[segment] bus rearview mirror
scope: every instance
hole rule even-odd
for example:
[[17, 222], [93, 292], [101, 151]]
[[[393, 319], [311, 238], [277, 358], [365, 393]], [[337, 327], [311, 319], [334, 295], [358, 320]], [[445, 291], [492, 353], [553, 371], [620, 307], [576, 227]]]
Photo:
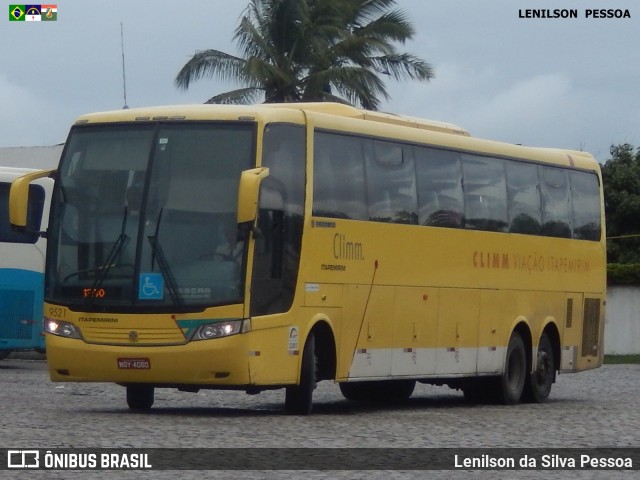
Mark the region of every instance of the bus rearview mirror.
[[257, 214], [259, 191], [261, 182], [269, 175], [269, 169], [266, 167], [260, 167], [243, 171], [241, 175], [238, 194], [238, 200], [237, 223], [241, 224], [255, 221]]
[[13, 227], [19, 230], [23, 230], [27, 228], [27, 219], [29, 195], [29, 187], [30, 183], [37, 179], [52, 176], [55, 170], [44, 171], [44, 170], [27, 174], [15, 179], [11, 185], [9, 197], [9, 212], [10, 222]]

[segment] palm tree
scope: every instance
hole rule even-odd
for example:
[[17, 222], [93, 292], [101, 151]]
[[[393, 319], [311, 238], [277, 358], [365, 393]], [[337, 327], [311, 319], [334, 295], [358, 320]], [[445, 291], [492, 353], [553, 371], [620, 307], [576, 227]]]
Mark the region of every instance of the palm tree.
[[211, 49], [196, 52], [176, 76], [175, 83], [179, 88], [188, 89], [190, 82], [206, 77], [238, 81], [244, 87], [211, 97], [206, 103], [252, 103], [262, 97], [265, 102], [330, 101], [357, 104], [368, 109], [378, 109], [381, 98], [389, 98], [382, 75], [398, 80], [405, 79], [427, 81], [434, 76], [428, 63], [410, 54], [397, 52], [393, 44], [397, 42], [403, 43], [413, 37], [414, 31], [404, 12], [394, 8], [396, 0], [251, 0], [233, 36], [240, 49], [239, 57]]

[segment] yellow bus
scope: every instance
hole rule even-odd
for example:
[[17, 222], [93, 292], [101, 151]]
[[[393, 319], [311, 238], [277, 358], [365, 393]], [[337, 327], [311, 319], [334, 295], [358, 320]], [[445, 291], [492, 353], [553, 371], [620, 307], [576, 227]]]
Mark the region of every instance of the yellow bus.
[[[605, 249], [602, 184], [598, 163], [588, 153], [512, 145], [475, 138], [455, 125], [356, 109], [342, 104], [312, 103], [245, 106], [177, 106], [125, 110], [81, 116], [72, 127], [57, 171], [49, 223], [44, 308], [49, 373], [54, 382], [113, 382], [125, 386], [128, 407], [144, 411], [153, 405], [155, 388], [200, 389], [239, 389], [251, 394], [284, 387], [287, 413], [310, 414], [316, 382], [333, 379], [348, 400], [395, 400], [410, 397], [417, 381], [460, 389], [471, 401], [545, 401], [558, 372], [576, 372], [602, 365], [605, 292]], [[28, 184], [38, 175], [29, 175], [13, 183], [11, 194], [11, 222], [24, 227]]]

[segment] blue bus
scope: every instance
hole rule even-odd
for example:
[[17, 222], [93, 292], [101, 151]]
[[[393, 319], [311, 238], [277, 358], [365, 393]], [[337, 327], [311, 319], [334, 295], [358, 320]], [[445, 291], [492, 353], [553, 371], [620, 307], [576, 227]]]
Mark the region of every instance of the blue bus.
[[46, 241], [41, 232], [45, 230], [48, 220], [49, 205], [54, 179], [47, 178], [39, 179], [30, 185], [27, 235], [14, 232], [10, 226], [8, 205], [11, 182], [16, 178], [38, 170], [24, 168], [0, 167], [0, 360], [6, 358], [11, 352], [31, 350], [44, 351], [45, 343], [43, 332], [42, 314]]

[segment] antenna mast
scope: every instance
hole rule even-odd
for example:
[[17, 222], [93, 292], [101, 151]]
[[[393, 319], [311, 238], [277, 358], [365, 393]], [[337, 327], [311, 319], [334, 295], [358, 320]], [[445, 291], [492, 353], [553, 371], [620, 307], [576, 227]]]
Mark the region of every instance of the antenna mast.
[[121, 22], [120, 27], [121, 25], [121, 40], [122, 62], [122, 66], [123, 84], [123, 88], [124, 104], [123, 109], [128, 109], [127, 101], [126, 86], [125, 60], [124, 49], [123, 23]]

